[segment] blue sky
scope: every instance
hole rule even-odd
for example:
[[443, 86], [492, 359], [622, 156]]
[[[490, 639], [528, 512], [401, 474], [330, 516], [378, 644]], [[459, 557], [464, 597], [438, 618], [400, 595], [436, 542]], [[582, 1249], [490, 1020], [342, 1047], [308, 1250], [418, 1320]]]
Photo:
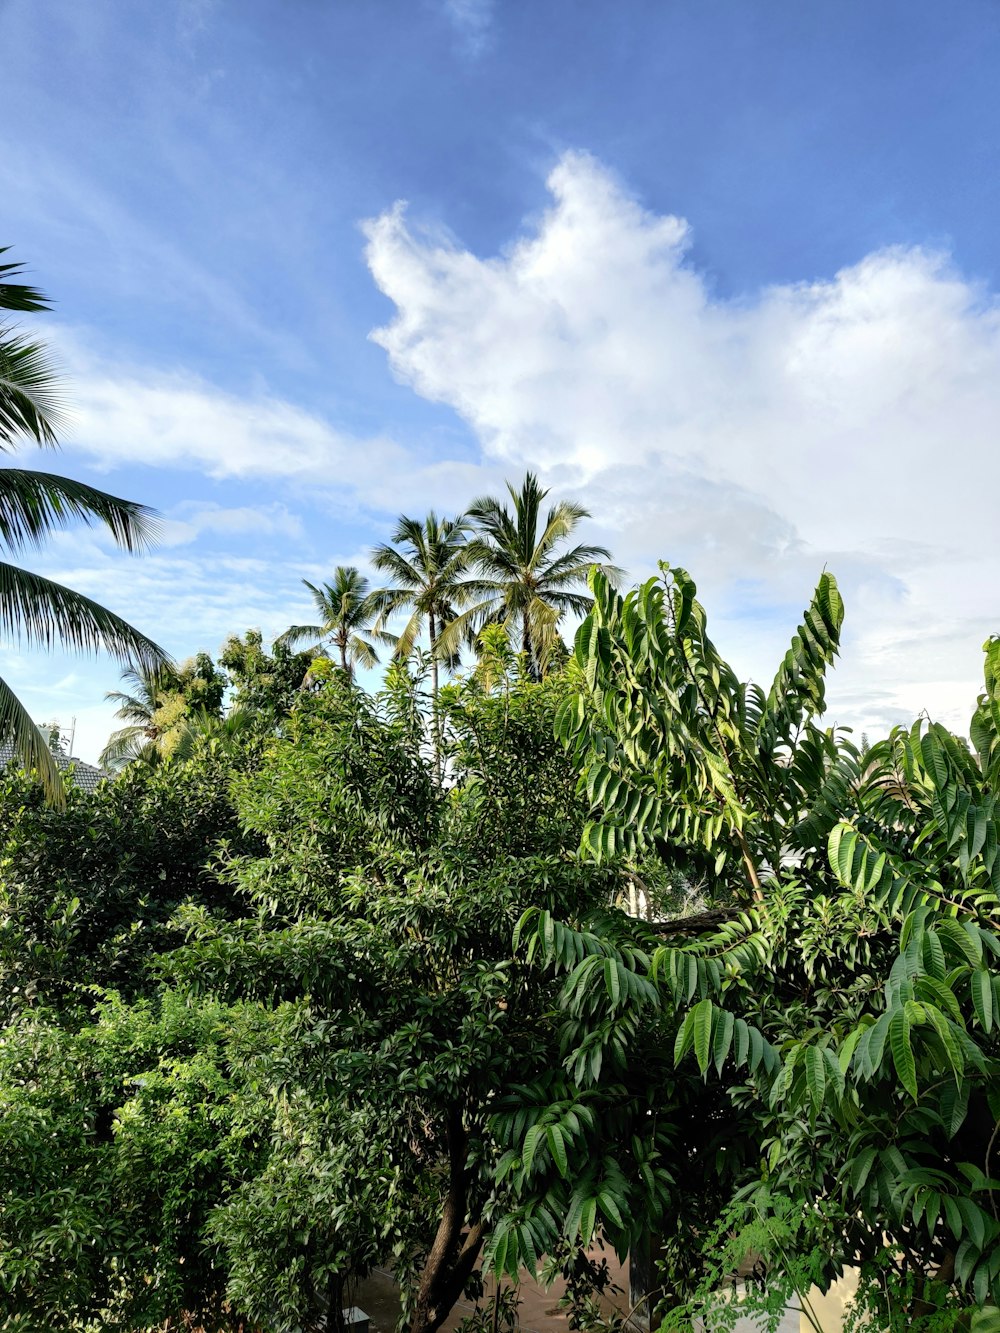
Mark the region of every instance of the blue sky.
[[[0, 0], [3, 237], [57, 303], [40, 324], [67, 369], [76, 416], [59, 467], [158, 508], [167, 516], [166, 542], [142, 562], [116, 555], [97, 534], [64, 536], [33, 563], [126, 613], [181, 657], [255, 624], [271, 634], [307, 614], [299, 579], [328, 577], [336, 563], [360, 563], [399, 511], [449, 510], [531, 467], [594, 510], [593, 530], [639, 578], [661, 557], [687, 564], [701, 584], [720, 642], [746, 671], [766, 676], [823, 564], [844, 583], [850, 630], [833, 697], [839, 718], [873, 730], [925, 708], [962, 728], [975, 695], [981, 640], [1000, 625], [993, 532], [1000, 374], [998, 203], [1000, 11], [995, 3], [721, 3], [691, 0], [165, 0], [156, 6]], [[39, 719], [79, 717], [79, 753], [93, 759], [111, 723], [101, 695], [116, 682], [114, 664], [19, 656], [8, 644], [1, 666]]]

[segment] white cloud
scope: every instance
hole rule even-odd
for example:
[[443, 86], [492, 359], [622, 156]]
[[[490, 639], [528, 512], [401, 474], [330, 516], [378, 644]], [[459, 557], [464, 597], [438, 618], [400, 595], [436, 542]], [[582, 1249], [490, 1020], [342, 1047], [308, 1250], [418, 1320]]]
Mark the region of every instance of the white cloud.
[[208, 502], [190, 501], [173, 508], [161, 522], [157, 545], [161, 547], [173, 547], [190, 544], [206, 533], [226, 537], [251, 534], [256, 538], [277, 536], [295, 539], [303, 537], [303, 525], [299, 516], [290, 512], [285, 505], [278, 503], [262, 506], [247, 506], [227, 508]]
[[494, 15], [494, 0], [442, 0], [443, 11], [462, 39], [468, 54], [476, 56], [482, 53], [486, 46]]
[[407, 459], [402, 449], [387, 439], [361, 440], [338, 431], [318, 417], [277, 397], [239, 397], [186, 372], [163, 373], [139, 367], [123, 373], [82, 356], [69, 339], [65, 341], [73, 379], [73, 447], [89, 454], [98, 465], [110, 468], [127, 463], [195, 470], [216, 478], [268, 477], [322, 479], [329, 484], [358, 485], [372, 470], [399, 468]]
[[662, 557], [686, 563], [703, 584], [721, 642], [754, 675], [768, 674], [816, 575], [826, 562], [840, 575], [848, 602], [848, 638], [833, 697], [840, 716], [871, 728], [927, 708], [963, 730], [978, 686], [980, 643], [1000, 622], [994, 531], [1000, 453], [994, 441], [1000, 413], [1000, 310], [994, 297], [956, 271], [947, 256], [918, 247], [879, 251], [827, 279], [769, 288], [740, 300], [721, 300], [687, 257], [690, 230], [685, 220], [644, 210], [596, 160], [575, 152], [564, 156], [549, 178], [553, 206], [502, 255], [484, 259], [410, 226], [401, 205], [368, 224], [368, 260], [378, 286], [398, 307], [394, 321], [374, 334], [399, 377], [428, 399], [452, 405], [475, 430], [488, 457], [512, 472], [532, 466], [556, 487], [583, 494], [616, 554], [638, 574]]
[[[325, 419], [275, 395], [237, 395], [185, 370], [166, 371], [142, 365], [124, 366], [118, 357], [96, 355], [86, 348], [87, 333], [64, 328], [51, 341], [70, 376], [72, 406], [65, 440], [74, 453], [84, 453], [99, 470], [138, 465], [202, 475], [217, 479], [273, 481], [316, 502], [343, 512], [389, 515], [434, 506], [447, 513], [463, 507], [470, 495], [499, 482], [500, 469], [456, 459], [441, 458], [418, 442], [405, 447], [387, 435], [365, 437], [338, 429]], [[215, 518], [206, 506], [197, 521], [185, 520], [199, 530], [234, 531], [245, 511], [219, 511]], [[281, 521], [272, 510], [265, 530], [277, 533]], [[185, 529], [168, 527], [168, 541], [182, 541]]]

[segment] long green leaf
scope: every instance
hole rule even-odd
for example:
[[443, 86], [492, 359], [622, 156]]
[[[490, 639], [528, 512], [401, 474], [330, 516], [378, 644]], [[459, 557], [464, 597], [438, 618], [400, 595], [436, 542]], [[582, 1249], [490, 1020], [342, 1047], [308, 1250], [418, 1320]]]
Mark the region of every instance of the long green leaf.
[[51, 751], [42, 734], [8, 684], [0, 677], [0, 743], [6, 742], [12, 746], [14, 754], [27, 772], [35, 772], [42, 783], [48, 802], [58, 807], [65, 805], [65, 792], [60, 772]]
[[889, 1022], [889, 1043], [896, 1072], [902, 1084], [915, 1101], [918, 1097], [915, 1060], [911, 1044], [910, 1021], [904, 1009], [898, 1008], [891, 1015]]
[[827, 1074], [825, 1057], [823, 1049], [815, 1046], [810, 1046], [805, 1053], [805, 1067], [807, 1087], [814, 1109], [818, 1111], [821, 1107], [825, 1097]]
[[168, 660], [165, 651], [123, 619], [89, 598], [50, 580], [10, 564], [0, 562], [0, 634], [14, 641], [50, 649], [59, 646], [79, 652], [105, 651], [127, 663], [156, 666]]
[[703, 1075], [708, 1071], [711, 1055], [711, 1041], [714, 1006], [710, 998], [705, 998], [693, 1009], [694, 1048], [700, 1071]]
[[993, 994], [992, 979], [990, 973], [984, 969], [975, 969], [970, 975], [970, 984], [971, 996], [977, 1017], [984, 1032], [989, 1033], [992, 1029], [994, 1019], [993, 1010]]
[[24, 436], [43, 446], [54, 446], [64, 418], [59, 376], [44, 346], [8, 328], [0, 328], [0, 448], [11, 448]]

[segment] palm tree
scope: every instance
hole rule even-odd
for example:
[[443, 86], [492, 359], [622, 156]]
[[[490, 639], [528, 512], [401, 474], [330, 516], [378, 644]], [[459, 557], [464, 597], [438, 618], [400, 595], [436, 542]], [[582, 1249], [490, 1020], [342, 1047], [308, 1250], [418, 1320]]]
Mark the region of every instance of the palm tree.
[[163, 757], [162, 741], [167, 729], [162, 725], [163, 719], [157, 716], [170, 695], [177, 695], [181, 688], [181, 679], [171, 664], [164, 664], [155, 667], [131, 666], [122, 671], [121, 681], [132, 689], [110, 691], [105, 694], [105, 700], [119, 705], [114, 716], [128, 724], [112, 733], [100, 755], [99, 762], [102, 767], [117, 770], [136, 759], [155, 764]]
[[[81, 594], [10, 563], [0, 562], [0, 635], [21, 644], [49, 649], [58, 644], [82, 652], [107, 651], [123, 662], [135, 662], [151, 668], [167, 660], [163, 650], [120, 617]], [[106, 525], [119, 546], [133, 553], [147, 547], [156, 532], [152, 511], [75, 481], [46, 473], [3, 466], [0, 470], [0, 543], [15, 557], [42, 544], [45, 537], [77, 520]], [[10, 324], [0, 324], [0, 451], [12, 451], [26, 438], [43, 447], [55, 447], [61, 418], [58, 379], [42, 345], [27, 338]], [[0, 678], [0, 738], [11, 741], [21, 764], [38, 772], [50, 800], [59, 804], [64, 798], [60, 774], [44, 737], [7, 683]], [[0, 310], [39, 312], [49, 309], [48, 301], [36, 288], [12, 280], [24, 266], [5, 262], [0, 265]]]
[[469, 522], [465, 516], [455, 519], [439, 519], [432, 510], [422, 521], [401, 515], [389, 544], [380, 544], [372, 551], [372, 562], [376, 569], [392, 576], [393, 584], [373, 592], [370, 599], [380, 614], [375, 629], [383, 635], [386, 620], [397, 612], [411, 612], [406, 624], [395, 640], [394, 656], [403, 659], [407, 658], [426, 623], [430, 649], [433, 697], [437, 698], [439, 687], [439, 662], [444, 659], [450, 666], [457, 662], [457, 647], [442, 653], [441, 633], [457, 617], [461, 608], [480, 592], [479, 581], [468, 576], [468, 542]]
[[564, 614], [586, 615], [593, 600], [582, 589], [592, 565], [597, 564], [616, 582], [623, 572], [608, 562], [611, 553], [601, 546], [578, 544], [565, 551], [560, 549], [589, 511], [575, 502], [560, 501], [543, 514], [542, 504], [549, 492], [541, 487], [536, 476], [528, 472], [519, 490], [506, 483], [513, 507], [492, 496], [478, 497], [467, 512], [476, 530], [467, 547], [467, 560], [478, 572], [477, 589], [482, 600], [450, 624], [444, 642], [449, 648], [471, 627], [488, 623], [502, 624], [521, 649], [532, 675], [539, 677], [558, 638], [557, 625]]
[[309, 589], [321, 620], [320, 624], [291, 626], [274, 642], [291, 648], [307, 640], [314, 640], [314, 650], [319, 652], [325, 640], [337, 650], [343, 670], [352, 676], [356, 663], [369, 668], [378, 663], [377, 651], [368, 638], [376, 613], [370, 601], [368, 582], [355, 567], [337, 566], [334, 571], [333, 583], [324, 583], [319, 589], [303, 578], [302, 583]]

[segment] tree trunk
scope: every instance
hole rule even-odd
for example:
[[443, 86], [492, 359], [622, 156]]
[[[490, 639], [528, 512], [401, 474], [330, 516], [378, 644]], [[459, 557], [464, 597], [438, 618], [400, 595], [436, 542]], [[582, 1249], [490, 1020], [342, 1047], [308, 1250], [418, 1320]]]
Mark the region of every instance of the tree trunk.
[[478, 1258], [484, 1239], [484, 1229], [481, 1222], [472, 1223], [465, 1231], [468, 1187], [466, 1168], [468, 1141], [460, 1108], [454, 1106], [448, 1115], [447, 1142], [449, 1165], [449, 1186], [437, 1232], [422, 1273], [410, 1326], [410, 1333], [435, 1333], [445, 1321], [462, 1293]]
[[[954, 1278], [955, 1264], [955, 1255], [953, 1251], [948, 1250], [944, 1254], [941, 1262], [937, 1269], [930, 1277], [930, 1282], [950, 1284]], [[941, 1306], [924, 1299], [924, 1292], [920, 1291], [912, 1303], [910, 1309], [907, 1313], [914, 1319], [925, 1318], [940, 1310]]]
[[435, 771], [439, 788], [443, 783], [440, 723], [438, 704], [439, 682], [439, 664], [437, 652], [437, 621], [432, 609], [428, 615], [431, 658], [432, 688], [432, 725]]
[[346, 636], [341, 636], [339, 643], [341, 662], [342, 668], [348, 675], [352, 674], [348, 661], [347, 652], [347, 643]]

